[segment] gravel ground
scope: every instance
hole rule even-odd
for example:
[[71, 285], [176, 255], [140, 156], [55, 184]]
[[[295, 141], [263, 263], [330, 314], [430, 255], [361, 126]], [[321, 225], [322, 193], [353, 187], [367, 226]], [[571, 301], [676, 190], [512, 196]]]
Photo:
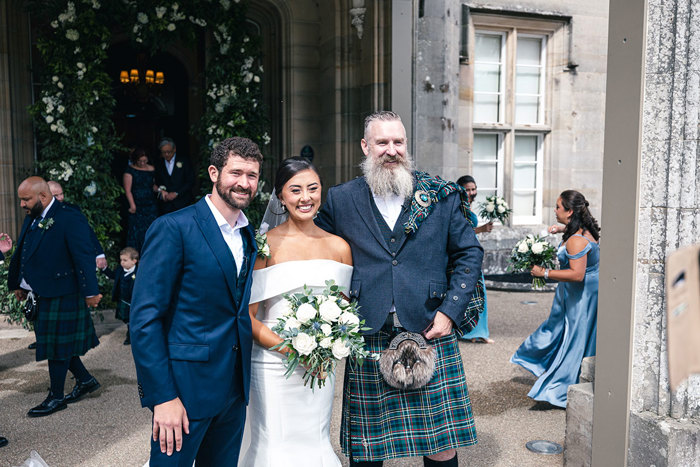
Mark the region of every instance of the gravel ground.
[[[34, 340], [32, 334], [4, 323], [0, 324], [0, 435], [9, 438], [9, 445], [0, 449], [0, 466], [20, 466], [33, 450], [37, 451], [50, 467], [72, 466], [142, 466], [148, 458], [150, 423], [150, 411], [140, 408], [136, 387], [135, 371], [129, 347], [122, 344], [126, 327], [114, 319], [112, 312], [104, 312], [105, 322], [95, 321], [101, 345], [89, 352], [84, 359], [86, 366], [102, 384], [101, 389], [65, 410], [47, 417], [34, 419], [26, 417], [27, 410], [42, 401], [48, 392], [47, 362], [34, 362], [34, 353], [26, 348]], [[548, 315], [553, 293], [488, 291], [491, 336], [496, 344], [477, 344], [462, 342], [460, 346], [465, 365], [479, 441], [478, 445], [459, 450], [459, 466], [562, 466], [563, 455], [540, 455], [529, 452], [525, 446], [527, 441], [539, 439], [550, 440], [564, 445], [565, 410], [541, 410], [526, 394], [535, 380], [528, 372], [509, 363], [509, 358], [525, 337], [537, 327]], [[331, 436], [344, 466], [348, 463], [338, 447], [341, 384], [336, 387], [336, 398]], [[420, 458], [389, 460], [385, 466], [423, 466]], [[65, 390], [69, 392], [75, 382], [68, 377]]]

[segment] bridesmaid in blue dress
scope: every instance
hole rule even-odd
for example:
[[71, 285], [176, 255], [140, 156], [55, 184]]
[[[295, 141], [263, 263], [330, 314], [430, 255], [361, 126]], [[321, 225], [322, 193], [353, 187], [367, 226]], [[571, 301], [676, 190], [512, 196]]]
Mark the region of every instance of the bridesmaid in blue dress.
[[564, 223], [564, 227], [556, 225], [549, 228], [551, 233], [564, 233], [558, 252], [560, 270], [548, 270], [536, 265], [530, 270], [533, 276], [559, 280], [549, 317], [536, 331], [527, 338], [511, 358], [511, 362], [520, 365], [539, 377], [527, 396], [539, 401], [544, 401], [554, 406], [565, 408], [567, 401], [567, 390], [569, 385], [578, 383], [582, 358], [595, 355], [598, 295], [599, 257], [599, 237], [600, 227], [587, 208], [589, 204], [581, 193], [566, 189], [557, 200], [555, 212], [558, 223]]
[[[474, 343], [494, 343], [494, 340], [489, 337], [487, 303], [486, 290], [484, 286], [484, 306], [483, 310], [480, 314], [477, 324], [469, 333], [463, 335], [461, 339], [468, 340]], [[474, 178], [470, 175], [464, 175], [457, 180], [457, 183], [465, 189], [468, 195], [470, 207], [477, 195], [477, 186]], [[493, 227], [493, 223], [489, 222], [481, 226], [477, 227], [478, 223], [478, 216], [471, 210], [469, 219], [476, 234], [492, 232]], [[484, 281], [483, 272], [481, 278], [482, 286]]]
[[153, 221], [157, 218], [158, 214], [154, 190], [155, 182], [155, 168], [148, 163], [148, 156], [143, 148], [135, 148], [130, 157], [131, 165], [127, 167], [123, 176], [123, 185], [129, 206], [129, 213], [127, 237], [127, 246], [133, 247], [140, 252], [143, 245], [146, 232]]

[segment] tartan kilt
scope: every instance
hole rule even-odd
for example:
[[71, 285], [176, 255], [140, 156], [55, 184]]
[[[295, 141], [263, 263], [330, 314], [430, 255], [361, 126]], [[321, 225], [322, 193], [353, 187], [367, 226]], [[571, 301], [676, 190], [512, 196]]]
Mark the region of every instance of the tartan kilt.
[[[415, 390], [398, 390], [386, 384], [380, 372], [378, 361], [366, 359], [361, 366], [347, 363], [345, 372], [340, 440], [344, 454], [356, 461], [379, 461], [400, 457], [427, 456], [450, 449], [476, 444], [476, 434], [464, 369], [454, 330], [450, 335], [430, 341], [436, 351], [436, 368], [434, 376], [426, 386]], [[387, 348], [392, 336], [383, 330], [375, 334], [365, 336], [367, 349], [372, 353], [378, 353]]]
[[124, 300], [120, 300], [116, 305], [115, 314], [115, 318], [121, 320], [125, 323], [129, 323], [130, 308], [130, 304], [123, 301]]
[[76, 294], [50, 298], [39, 297], [37, 316], [34, 326], [37, 341], [36, 356], [37, 362], [45, 359], [56, 360], [67, 360], [74, 356], [82, 356], [90, 349], [97, 346], [99, 342], [94, 329], [92, 318], [83, 298]]

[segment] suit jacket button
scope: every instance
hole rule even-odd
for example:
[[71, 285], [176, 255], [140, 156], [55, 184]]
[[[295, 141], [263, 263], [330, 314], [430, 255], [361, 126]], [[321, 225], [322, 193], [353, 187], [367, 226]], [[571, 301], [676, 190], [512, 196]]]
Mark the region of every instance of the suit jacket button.
[[392, 263], [392, 265], [396, 266], [398, 263], [398, 261], [397, 260], [393, 260]]
[[470, 270], [470, 269], [471, 268], [466, 268], [465, 271], [468, 275], [471, 271]]
[[239, 347], [238, 345], [234, 345], [232, 348], [232, 349], [234, 352], [238, 352], [239, 351]]
[[395, 243], [395, 241], [396, 241], [394, 237], [393, 236], [390, 240], [391, 243]]

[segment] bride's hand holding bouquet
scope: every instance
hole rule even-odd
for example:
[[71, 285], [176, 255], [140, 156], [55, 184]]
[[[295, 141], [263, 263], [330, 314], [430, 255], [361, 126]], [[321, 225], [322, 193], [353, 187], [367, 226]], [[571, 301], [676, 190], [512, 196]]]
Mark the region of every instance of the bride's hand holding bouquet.
[[304, 386], [308, 383], [311, 388], [324, 386], [327, 375], [333, 374], [338, 361], [346, 357], [360, 364], [368, 355], [361, 332], [368, 329], [364, 327], [364, 320], [360, 319], [356, 302], [349, 302], [334, 281], [328, 280], [324, 292], [315, 295], [312, 290], [305, 286], [303, 292], [284, 296], [290, 307], [271, 330], [284, 339], [270, 350], [286, 350], [285, 373], [289, 378], [299, 364], [306, 368], [303, 376]]
[[523, 271], [530, 270], [533, 276], [532, 285], [532, 289], [538, 289], [544, 287], [548, 274], [548, 270], [555, 267], [556, 255], [556, 249], [544, 239], [537, 235], [530, 234], [516, 244], [511, 253], [509, 269], [516, 271]]

